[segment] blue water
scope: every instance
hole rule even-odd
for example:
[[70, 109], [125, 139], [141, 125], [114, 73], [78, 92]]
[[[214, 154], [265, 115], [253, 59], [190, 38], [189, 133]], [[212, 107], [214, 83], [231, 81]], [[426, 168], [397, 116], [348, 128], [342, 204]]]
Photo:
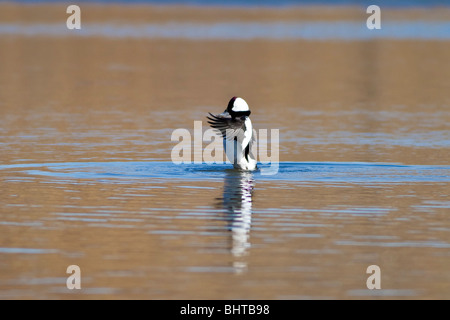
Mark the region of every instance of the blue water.
[[[423, 7], [438, 6], [448, 6], [450, 1], [442, 0], [379, 0], [375, 1], [369, 0], [278, 0], [195, 0], [93, 0], [79, 0], [75, 3], [131, 3], [165, 5], [169, 4], [172, 5], [176, 4], [202, 6], [265, 6], [278, 7], [287, 6], [310, 5], [347, 5], [368, 6], [374, 4], [381, 6], [396, 7], [410, 7], [419, 6]], [[41, 3], [45, 2], [52, 3], [67, 3], [70, 1], [58, 0], [17, 0], [14, 2], [33, 3]], [[8, 2], [6, 1], [0, 1], [1, 2]]]
[[[0, 166], [0, 170], [19, 171], [31, 177], [39, 177], [46, 176], [50, 178], [61, 179], [65, 184], [69, 180], [92, 179], [98, 182], [113, 183], [159, 182], [176, 181], [221, 181], [231, 172], [236, 171], [228, 164], [182, 164], [176, 165], [171, 162], [74, 162], [6, 165]], [[271, 164], [259, 164], [260, 170], [253, 172], [253, 179], [260, 181], [267, 181], [293, 183], [318, 183], [333, 184], [352, 183], [370, 185], [395, 183], [400, 184], [414, 182], [450, 182], [450, 166], [412, 165], [381, 163], [322, 162], [280, 162], [276, 174], [265, 174], [263, 169], [269, 169]]]

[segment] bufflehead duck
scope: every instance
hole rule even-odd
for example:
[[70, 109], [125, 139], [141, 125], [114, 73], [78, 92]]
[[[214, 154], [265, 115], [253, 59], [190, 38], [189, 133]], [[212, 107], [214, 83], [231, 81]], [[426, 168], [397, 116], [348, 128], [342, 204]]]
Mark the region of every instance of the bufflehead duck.
[[251, 112], [248, 105], [244, 99], [237, 97], [233, 97], [229, 102], [227, 108], [223, 113], [216, 115], [209, 113], [208, 122], [212, 128], [217, 129], [223, 137], [224, 148], [229, 161], [233, 163], [234, 168], [251, 171], [257, 169], [257, 161], [255, 160], [251, 151], [252, 145], [255, 141], [253, 131], [252, 123], [249, 117]]

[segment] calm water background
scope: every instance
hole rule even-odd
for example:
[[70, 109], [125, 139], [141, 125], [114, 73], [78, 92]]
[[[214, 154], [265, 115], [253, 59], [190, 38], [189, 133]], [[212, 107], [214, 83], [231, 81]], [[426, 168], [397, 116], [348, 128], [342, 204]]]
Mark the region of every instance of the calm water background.
[[[206, 5], [211, 6], [234, 6], [255, 7], [268, 6], [272, 7], [295, 6], [303, 5], [307, 6], [314, 5], [342, 5], [347, 6], [351, 5], [356, 6], [368, 6], [374, 4], [381, 6], [394, 7], [414, 7], [421, 6], [425, 7], [440, 6], [448, 6], [448, 2], [444, 0], [379, 0], [375, 1], [365, 0], [98, 0], [94, 1], [90, 0], [79, 0], [78, 3], [109, 3], [132, 4], [181, 5], [191, 5], [202, 6]], [[16, 0], [13, 2], [30, 3], [69, 3], [65, 0]], [[8, 0], [2, 0], [1, 2], [8, 2]]]
[[[450, 165], [448, 161], [450, 153], [450, 48], [447, 10], [419, 9], [387, 12], [386, 31], [380, 36], [364, 28], [367, 14], [359, 9], [302, 8], [298, 9], [241, 9], [90, 6], [82, 9], [85, 28], [81, 33], [70, 33], [65, 27], [65, 6], [43, 5], [32, 7], [2, 4], [0, 18], [0, 299], [63, 298], [225, 299], [382, 298], [450, 298]], [[280, 130], [280, 165], [278, 174], [238, 173], [225, 164], [171, 164], [170, 153], [176, 143], [170, 140], [173, 129], [182, 128], [192, 131], [195, 120], [204, 120], [207, 112], [221, 112], [232, 95], [240, 95], [250, 103], [255, 129], [276, 128]], [[67, 265], [78, 264], [82, 271], [82, 289], [73, 291], [66, 289]], [[367, 290], [367, 266], [381, 266], [382, 290]], [[211, 32], [219, 24], [219, 33]]]

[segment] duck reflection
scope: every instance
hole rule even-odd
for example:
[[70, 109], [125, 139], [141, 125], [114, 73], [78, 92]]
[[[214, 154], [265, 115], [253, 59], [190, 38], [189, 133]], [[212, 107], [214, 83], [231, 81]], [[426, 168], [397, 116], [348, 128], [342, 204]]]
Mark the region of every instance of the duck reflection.
[[234, 267], [237, 272], [242, 272], [246, 270], [247, 266], [246, 262], [241, 258], [246, 255], [247, 251], [250, 246], [249, 238], [249, 234], [251, 222], [252, 206], [252, 193], [254, 186], [253, 173], [234, 170], [229, 170], [226, 174], [224, 182], [223, 199], [223, 206], [227, 214], [226, 219], [228, 223], [227, 227], [231, 233], [231, 246], [230, 250], [235, 259], [234, 262]]

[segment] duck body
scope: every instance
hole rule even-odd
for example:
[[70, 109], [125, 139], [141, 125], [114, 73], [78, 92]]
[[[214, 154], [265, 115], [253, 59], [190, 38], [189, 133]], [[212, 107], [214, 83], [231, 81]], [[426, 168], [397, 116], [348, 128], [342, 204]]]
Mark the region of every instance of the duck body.
[[252, 153], [252, 146], [255, 142], [252, 123], [250, 119], [250, 110], [244, 99], [237, 97], [233, 97], [229, 102], [227, 108], [223, 113], [216, 115], [210, 113], [208, 117], [208, 122], [211, 126], [213, 128], [219, 131], [223, 137], [223, 141], [224, 149], [228, 159], [233, 165], [234, 168], [247, 171], [251, 171], [257, 169], [257, 162]]

